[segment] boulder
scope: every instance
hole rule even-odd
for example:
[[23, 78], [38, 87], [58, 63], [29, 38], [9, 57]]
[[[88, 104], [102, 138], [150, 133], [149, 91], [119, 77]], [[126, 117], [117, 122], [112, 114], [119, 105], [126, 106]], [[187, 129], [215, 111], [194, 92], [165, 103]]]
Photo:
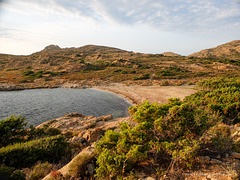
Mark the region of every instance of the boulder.
[[88, 141], [90, 143], [97, 141], [104, 133], [104, 131], [100, 128], [96, 128], [94, 129], [88, 130], [84, 133], [82, 137]]
[[205, 164], [209, 164], [210, 162], [210, 157], [208, 156], [203, 156], [199, 157], [199, 159], [200, 163]]
[[69, 143], [74, 144], [80, 143], [78, 144], [82, 143], [81, 144], [85, 141], [86, 141], [83, 137], [75, 136], [69, 140]]
[[[85, 171], [80, 171], [76, 172], [75, 170], [82, 170], [86, 168], [87, 168], [86, 166], [95, 156], [96, 155], [95, 148], [94, 146], [89, 146], [91, 147], [88, 147], [83, 150], [75, 157], [66, 165], [59, 170], [60, 173], [65, 177], [71, 175], [69, 176], [74, 176], [77, 172], [79, 176], [84, 175]], [[52, 179], [51, 174], [50, 174], [43, 178], [43, 180], [48, 180]], [[89, 168], [93, 168], [91, 167], [89, 167]]]
[[222, 161], [215, 159], [211, 159], [210, 163], [213, 165], [220, 164], [222, 164]]
[[234, 158], [240, 159], [240, 153], [234, 152], [231, 154]]
[[87, 169], [88, 173], [92, 176], [94, 173], [94, 171], [95, 167], [93, 163], [91, 163], [87, 165]]
[[85, 117], [85, 116], [79, 113], [75, 113], [77, 112], [73, 113], [65, 114], [64, 117]]

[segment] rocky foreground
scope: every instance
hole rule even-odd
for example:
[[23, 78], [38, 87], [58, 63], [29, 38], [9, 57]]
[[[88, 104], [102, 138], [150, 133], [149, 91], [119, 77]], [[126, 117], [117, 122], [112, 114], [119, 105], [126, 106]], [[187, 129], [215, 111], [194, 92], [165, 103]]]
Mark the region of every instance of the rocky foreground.
[[[91, 177], [93, 176], [95, 166], [93, 162], [92, 162], [96, 154], [94, 150], [94, 143], [98, 141], [104, 133], [108, 130], [115, 130], [119, 127], [119, 123], [130, 120], [130, 117], [120, 118], [114, 118], [110, 115], [98, 117], [89, 116], [85, 116], [81, 114], [77, 113], [70, 113], [62, 117], [42, 123], [41, 125], [37, 126], [37, 128], [41, 128], [47, 125], [51, 128], [58, 128], [61, 132], [63, 134], [67, 137], [69, 137], [69, 143], [75, 147], [73, 152], [75, 157], [65, 166], [58, 170], [58, 173], [60, 173], [65, 177], [70, 177], [75, 172], [72, 172], [72, 167], [77, 161], [78, 166], [83, 166], [79, 168], [85, 169], [79, 174], [81, 175]], [[50, 174], [44, 178], [46, 180], [51, 178], [51, 174]]]
[[[102, 135], [108, 130], [113, 130], [118, 131], [119, 127], [119, 123], [126, 121], [131, 122], [131, 117], [119, 118], [112, 118], [112, 115], [97, 117], [89, 116], [85, 116], [81, 114], [77, 113], [70, 113], [62, 117], [52, 120], [45, 122], [37, 127], [41, 127], [48, 126], [53, 128], [57, 128], [67, 137], [69, 137], [69, 143], [75, 147], [74, 152], [74, 158], [67, 164], [61, 168], [56, 172], [65, 178], [69, 178], [74, 175], [76, 167], [80, 171], [79, 175], [86, 177], [89, 179], [93, 178], [94, 174], [95, 164], [95, 156], [96, 156], [94, 144], [96, 142], [98, 142]], [[223, 155], [217, 154], [217, 152], [213, 152], [208, 155], [203, 155], [199, 157], [199, 162], [196, 166], [198, 170], [183, 172], [183, 179], [190, 180], [194, 179], [199, 180], [204, 180], [209, 179], [214, 180], [218, 179], [222, 180], [229, 179], [234, 179], [235, 172], [232, 167], [240, 166], [240, 154], [235, 152], [230, 152]], [[236, 126], [231, 126], [231, 135], [237, 142], [240, 137], [240, 127]], [[150, 180], [155, 179], [151, 175], [141, 174], [141, 172], [136, 172], [140, 179], [145, 179]], [[51, 173], [44, 178], [44, 180], [51, 179], [53, 175]], [[164, 179], [168, 179], [166, 176]]]

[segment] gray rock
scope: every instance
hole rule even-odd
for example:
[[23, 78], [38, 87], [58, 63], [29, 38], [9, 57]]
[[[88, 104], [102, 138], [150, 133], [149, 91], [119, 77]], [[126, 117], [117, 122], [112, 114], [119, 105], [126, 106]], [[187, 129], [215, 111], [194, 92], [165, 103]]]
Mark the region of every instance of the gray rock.
[[94, 170], [95, 168], [94, 164], [91, 163], [87, 165], [87, 169], [90, 175], [93, 175], [94, 174]]
[[240, 153], [234, 152], [231, 154], [234, 158], [240, 159]]
[[215, 164], [222, 164], [222, 161], [215, 159], [211, 159], [210, 163], [214, 165]]
[[200, 162], [203, 164], [209, 164], [210, 160], [210, 157], [208, 156], [203, 156], [199, 157]]

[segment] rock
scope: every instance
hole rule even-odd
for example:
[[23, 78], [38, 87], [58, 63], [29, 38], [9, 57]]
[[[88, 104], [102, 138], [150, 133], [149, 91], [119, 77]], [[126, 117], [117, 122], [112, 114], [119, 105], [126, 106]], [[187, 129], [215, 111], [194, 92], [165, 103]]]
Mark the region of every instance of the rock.
[[95, 168], [94, 164], [91, 163], [87, 165], [87, 169], [89, 174], [92, 175], [94, 174], [94, 170]]
[[74, 112], [76, 113], [70, 113], [63, 116], [65, 117], [85, 117], [85, 116], [81, 114]]
[[147, 177], [143, 180], [154, 180], [156, 179], [151, 177]]
[[107, 116], [102, 116], [98, 118], [98, 121], [107, 121], [113, 119], [112, 115], [105, 115]]
[[[88, 147], [83, 150], [76, 156], [66, 165], [59, 170], [60, 173], [65, 177], [70, 175], [71, 176], [76, 173], [79, 173], [80, 176], [84, 174], [84, 172], [82, 171], [76, 172], [74, 171], [73, 173], [73, 170], [78, 169], [84, 169], [84, 165], [86, 168], [86, 164], [90, 162], [95, 156], [96, 155], [95, 148], [94, 146], [89, 146], [91, 147]], [[51, 174], [50, 174], [43, 178], [43, 180], [48, 180], [52, 179]]]
[[240, 159], [240, 153], [234, 152], [231, 154], [234, 158]]
[[80, 143], [78, 144], [82, 143], [81, 144], [85, 141], [86, 141], [83, 137], [75, 136], [69, 140], [69, 143], [74, 144]]
[[214, 165], [217, 164], [222, 164], [222, 161], [216, 159], [212, 159], [211, 158], [210, 163]]
[[233, 137], [237, 135], [238, 135], [238, 131], [235, 131], [232, 135], [231, 133], [231, 137]]
[[85, 134], [84, 133], [82, 137], [86, 139], [87, 141], [91, 143], [92, 142], [94, 142], [98, 140], [104, 133], [104, 132], [103, 130], [99, 128], [96, 128], [92, 130], [87, 130]]
[[210, 160], [210, 157], [208, 156], [201, 156], [200, 158], [199, 156], [200, 163], [205, 164], [209, 164]]

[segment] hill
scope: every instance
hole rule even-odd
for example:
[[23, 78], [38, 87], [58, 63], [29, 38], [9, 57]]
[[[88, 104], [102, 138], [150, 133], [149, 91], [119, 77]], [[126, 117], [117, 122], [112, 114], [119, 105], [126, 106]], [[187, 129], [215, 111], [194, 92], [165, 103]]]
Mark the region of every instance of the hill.
[[[0, 88], [4, 83], [18, 85], [22, 88], [51, 87], [57, 86], [67, 81], [75, 81], [81, 84], [76, 86], [92, 86], [100, 83], [119, 82], [127, 84], [152, 85], [170, 85], [193, 84], [202, 79], [210, 77], [221, 76], [239, 76], [240, 62], [237, 56], [239, 52], [239, 41], [234, 41], [210, 50], [203, 50], [211, 53], [207, 55], [201, 55], [194, 54], [190, 56], [183, 56], [170, 52], [159, 54], [146, 54], [123, 50], [117, 48], [104, 46], [88, 45], [82, 47], [62, 48], [56, 45], [51, 45], [38, 52], [25, 56], [10, 55], [4, 54], [0, 54]], [[222, 52], [218, 54], [214, 56], [214, 52]]]
[[165, 52], [163, 53], [162, 54], [162, 55], [167, 56], [181, 56], [181, 55], [171, 52]]
[[202, 50], [202, 51], [194, 53], [188, 56], [198, 57], [202, 58], [203, 57], [223, 57], [231, 59], [239, 59], [240, 57], [240, 40], [235, 40], [222, 45], [220, 45], [214, 48]]

